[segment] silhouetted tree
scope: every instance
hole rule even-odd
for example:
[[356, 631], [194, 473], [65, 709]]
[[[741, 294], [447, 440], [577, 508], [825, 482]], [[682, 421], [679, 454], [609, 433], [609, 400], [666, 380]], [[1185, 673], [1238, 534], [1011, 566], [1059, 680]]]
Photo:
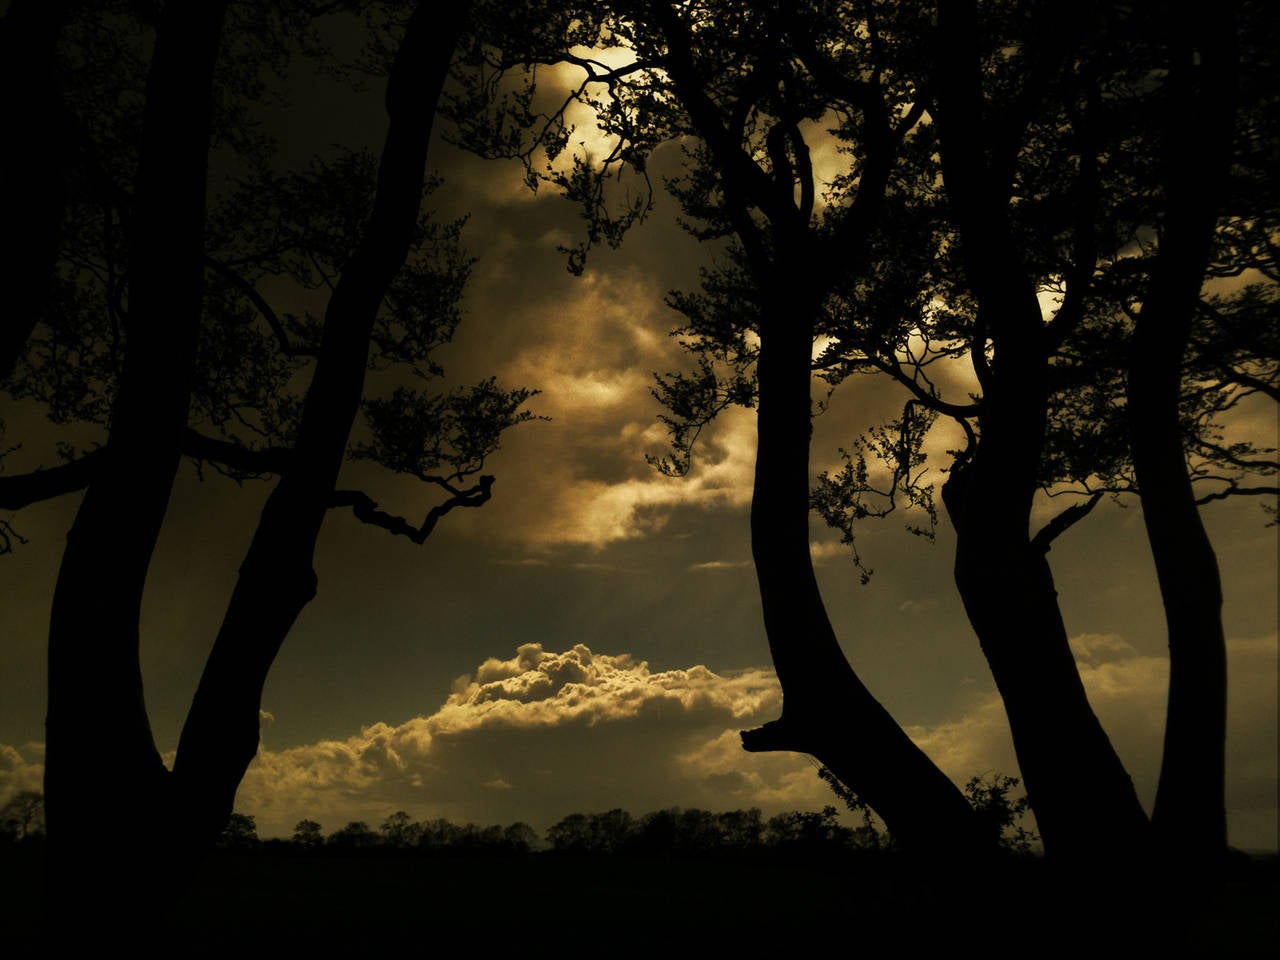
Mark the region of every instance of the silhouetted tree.
[[[530, 392], [502, 390], [490, 379], [470, 389], [434, 395], [398, 387], [383, 398], [364, 398], [368, 367], [400, 366], [428, 381], [440, 373], [429, 352], [452, 335], [466, 264], [454, 245], [457, 227], [439, 228], [420, 217], [436, 104], [455, 45], [469, 23], [467, 3], [436, 11], [419, 4], [383, 4], [372, 20], [385, 32], [387, 136], [377, 161], [353, 156], [298, 174], [280, 174], [243, 112], [272, 66], [283, 70], [289, 38], [332, 5], [290, 4], [271, 8], [217, 3], [121, 5], [111, 11], [78, 4], [66, 29], [80, 45], [77, 75], [64, 88], [64, 106], [84, 128], [76, 175], [85, 192], [64, 218], [81, 232], [65, 239], [38, 327], [5, 389], [48, 404], [52, 420], [98, 423], [106, 443], [53, 469], [2, 478], [0, 504], [12, 508], [85, 487], [63, 558], [51, 610], [46, 775], [54, 910], [92, 909], [111, 925], [131, 924], [137, 904], [181, 890], [170, 874], [216, 840], [228, 822], [239, 781], [257, 750], [262, 685], [282, 642], [317, 587], [312, 558], [323, 518], [333, 507], [351, 507], [359, 519], [422, 543], [448, 511], [487, 502], [494, 478], [478, 475], [504, 428], [528, 418], [520, 409]], [[138, 655], [140, 599], [180, 458], [186, 455], [236, 477], [275, 475], [279, 480], [265, 507], [184, 726], [172, 772], [159, 758], [144, 705]], [[336, 489], [354, 421], [363, 408], [371, 439], [351, 452], [439, 487], [444, 497], [418, 524], [385, 513], [362, 491]], [[96, 826], [141, 804], [153, 813], [141, 848], [130, 853], [147, 890], [141, 895], [114, 882], [120, 837]], [[269, 276], [328, 293], [323, 321], [275, 310], [258, 287]], [[215, 138], [252, 172], [239, 191], [221, 192], [210, 209], [209, 156]], [[313, 366], [304, 398], [286, 386], [304, 364]], [[16, 4], [3, 24], [14, 38], [25, 4]], [[140, 115], [121, 107], [141, 102]]]
[[[669, 409], [676, 456], [658, 466], [680, 474], [700, 430], [727, 404], [756, 404], [759, 443], [752, 515], [753, 546], [771, 649], [786, 698], [782, 720], [743, 736], [747, 748], [813, 752], [884, 816], [895, 836], [910, 843], [973, 841], [972, 817], [849, 671], [823, 611], [807, 552], [808, 446], [812, 375], [834, 384], [857, 372], [887, 373], [910, 393], [901, 418], [858, 442], [841, 477], [825, 477], [812, 502], [852, 540], [852, 522], [911, 503], [934, 519], [932, 489], [921, 481], [923, 438], [938, 415], [960, 423], [969, 441], [951, 464], [942, 497], [957, 534], [956, 582], [1006, 707], [1029, 795], [1050, 852], [1079, 857], [1145, 849], [1149, 825], [1126, 771], [1091, 708], [1070, 649], [1046, 551], [1132, 466], [1127, 442], [1114, 433], [1133, 330], [1116, 320], [1137, 307], [1163, 312], [1161, 285], [1177, 279], [1181, 313], [1209, 310], [1245, 338], [1205, 335], [1199, 355], [1184, 363], [1177, 333], [1133, 368], [1162, 367], [1163, 411], [1148, 441], [1164, 435], [1164, 467], [1145, 484], [1150, 497], [1167, 481], [1181, 488], [1181, 520], [1157, 521], [1163, 538], [1201, 546], [1163, 548], [1164, 559], [1189, 571], [1179, 579], [1161, 574], [1167, 607], [1200, 611], [1172, 630], [1200, 638], [1172, 644], [1175, 680], [1167, 755], [1199, 777], [1178, 774], [1161, 807], [1196, 809], [1204, 843], [1221, 848], [1223, 674], [1216, 576], [1187, 488], [1186, 451], [1213, 465], [1205, 479], [1275, 464], [1214, 442], [1214, 420], [1250, 390], [1276, 397], [1274, 339], [1241, 319], [1274, 317], [1274, 290], [1199, 301], [1205, 245], [1214, 231], [1214, 187], [1188, 190], [1201, 174], [1221, 179], [1227, 145], [1212, 153], [1189, 149], [1183, 107], [1217, 111], [1215, 143], [1231, 144], [1231, 38], [1248, 34], [1261, 74], [1275, 22], [1256, 4], [1229, 8], [1202, 41], [1163, 6], [1061, 8], [1049, 3], [981, 4], [943, 0], [941, 4], [596, 5], [597, 20], [575, 15], [576, 42], [629, 47], [636, 62], [612, 67], [553, 49], [540, 55], [573, 64], [611, 95], [593, 104], [618, 145], [599, 171], [580, 158], [554, 180], [584, 205], [589, 241], [570, 255], [579, 270], [590, 242], [615, 242], [646, 205], [607, 208], [606, 177], [627, 164], [643, 178], [654, 145], [681, 136], [688, 161], [673, 187], [698, 238], [732, 243], [698, 295], [673, 296], [698, 362], [697, 372], [660, 378], [657, 394]], [[1242, 190], [1219, 236], [1219, 275], [1274, 272], [1274, 191]], [[831, 124], [851, 163], [819, 204], [805, 137], [816, 124]], [[1038, 490], [1083, 483], [1088, 496], [1031, 533], [1031, 509]], [[971, 362], [979, 392], [961, 400], [943, 398], [929, 367]], [[1245, 154], [1266, 154], [1266, 122], [1256, 120]], [[556, 150], [570, 140], [559, 113], [547, 120]], [[874, 456], [887, 462], [892, 479], [881, 487], [869, 475]], [[1218, 369], [1209, 388], [1187, 377], [1196, 368]], [[1145, 257], [1151, 239], [1169, 236], [1164, 257]], [[1059, 306], [1047, 320], [1040, 296], [1057, 294]], [[506, 62], [501, 51], [482, 61], [499, 70]], [[1275, 97], [1257, 90], [1255, 114]], [[1153, 177], [1148, 159], [1167, 156]]]
[[296, 824], [292, 835], [292, 842], [308, 850], [317, 848], [325, 843], [321, 825], [317, 821], [309, 819], [303, 819]]
[[259, 840], [254, 816], [237, 813], [232, 813], [226, 826], [218, 838], [217, 845], [223, 849], [244, 850], [258, 846]]
[[[729, 242], [724, 272], [709, 274], [703, 296], [677, 296], [671, 301], [690, 321], [682, 331], [699, 354], [699, 372], [662, 379], [658, 393], [670, 409], [677, 455], [662, 468], [680, 474], [688, 465], [688, 448], [702, 426], [732, 402], [756, 406], [758, 446], [751, 516], [752, 545], [770, 650], [784, 693], [782, 718], [742, 735], [747, 750], [795, 750], [813, 754], [866, 797], [905, 845], [972, 848], [981, 845], [980, 828], [960, 791], [913, 742], [863, 684], [842, 652], [819, 593], [809, 549], [810, 429], [813, 350], [826, 300], [838, 284], [875, 281], [877, 226], [912, 180], [899, 166], [927, 164], [932, 144], [910, 79], [898, 74], [885, 51], [917, 25], [888, 13], [869, 16], [856, 4], [616, 4], [569, 10], [556, 3], [505, 23], [505, 29], [470, 51], [474, 95], [454, 102], [473, 146], [531, 157], [533, 149], [476, 107], [492, 84], [491, 74], [536, 60], [570, 63], [586, 72], [579, 93], [597, 109], [600, 127], [619, 144], [599, 168], [576, 156], [569, 171], [549, 176], [584, 207], [589, 240], [570, 253], [570, 269], [582, 270], [590, 243], [618, 243], [624, 230], [647, 211], [647, 156], [657, 145], [679, 139], [689, 159], [682, 177], [672, 185], [695, 237]], [[833, 121], [851, 164], [822, 209], [804, 130]], [[553, 161], [571, 139], [561, 112], [522, 126], [543, 132], [541, 144]], [[635, 62], [612, 68], [566, 49], [571, 45], [629, 47]], [[631, 169], [627, 205], [611, 210], [603, 184]], [[539, 17], [555, 26], [529, 33], [529, 21]], [[595, 89], [608, 89], [608, 99], [592, 100]]]
[[43, 796], [39, 791], [24, 790], [17, 793], [7, 801], [0, 811], [0, 832], [16, 841], [21, 841], [33, 836], [43, 834], [45, 829]]
[[538, 835], [531, 825], [524, 822], [517, 822], [507, 826], [503, 831], [502, 838], [502, 848], [509, 852], [524, 854], [532, 852], [538, 845]]
[[413, 822], [409, 814], [404, 811], [396, 811], [387, 818], [379, 829], [384, 845], [400, 848], [410, 848], [417, 845], [422, 832], [422, 827], [418, 824]]
[[345, 826], [330, 834], [326, 841], [327, 846], [344, 850], [365, 850], [379, 845], [380, 836], [363, 821], [350, 821]]
[[[1027, 531], [1032, 496], [1046, 480], [1091, 481], [1089, 456], [1131, 461], [1169, 617], [1171, 686], [1159, 809], [1179, 810], [1168, 839], [1207, 851], [1225, 849], [1223, 798], [1226, 675], [1217, 568], [1196, 509], [1187, 460], [1198, 449], [1231, 471], [1247, 465], [1248, 450], [1215, 449], [1211, 417], [1233, 407], [1241, 397], [1231, 354], [1218, 353], [1219, 374], [1208, 383], [1187, 377], [1186, 348], [1206, 277], [1247, 271], [1268, 258], [1213, 240], [1219, 215], [1275, 222], [1258, 196], [1237, 195], [1224, 211], [1228, 168], [1254, 148], [1237, 139], [1234, 83], [1239, 39], [1274, 31], [1274, 17], [1251, 5], [1215, 7], [1210, 26], [1193, 31], [1163, 4], [1059, 10], [1031, 3], [1020, 22], [967, 2], [941, 3], [934, 100], [949, 209], [958, 231], [964, 284], [976, 302], [971, 353], [983, 382], [983, 400], [969, 448], [949, 477], [942, 496], [958, 533], [956, 579], [1004, 698], [1029, 795], [1048, 848], [1073, 853], [1143, 846], [1146, 822], [1125, 772], [1087, 704], [1070, 656], [1045, 551], [1101, 495], [1061, 513], [1032, 538]], [[1128, 366], [1129, 442], [1110, 452], [1099, 423], [1124, 404], [1122, 381], [1097, 389]], [[1116, 314], [1134, 321], [1125, 352], [1098, 353], [1098, 329], [1117, 328]], [[1046, 325], [1037, 296], [1048, 289], [1060, 293], [1060, 305]], [[995, 55], [991, 38], [1005, 29], [1017, 42]], [[1249, 303], [1245, 295], [1216, 307], [1226, 313]]]

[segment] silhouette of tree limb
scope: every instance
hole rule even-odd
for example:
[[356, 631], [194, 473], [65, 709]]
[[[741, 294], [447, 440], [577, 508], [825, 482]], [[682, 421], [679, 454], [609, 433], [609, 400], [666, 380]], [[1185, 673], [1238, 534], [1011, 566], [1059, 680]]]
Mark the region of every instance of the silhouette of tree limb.
[[270, 305], [253, 284], [229, 266], [207, 255], [204, 259], [207, 266], [242, 292], [252, 303], [269, 325], [277, 340], [282, 353], [289, 357], [315, 357], [319, 355], [318, 347], [296, 346], [291, 343], [283, 323]]
[[415, 526], [401, 517], [381, 511], [375, 501], [363, 491], [349, 490], [335, 490], [330, 502], [331, 507], [351, 507], [356, 518], [365, 523], [385, 529], [394, 535], [403, 536], [420, 545], [430, 536], [440, 519], [456, 507], [479, 507], [489, 500], [494, 477], [484, 474], [476, 485], [465, 490], [456, 490], [451, 498], [431, 508], [420, 526]]
[[[89, 485], [102, 468], [109, 454], [109, 446], [102, 446], [66, 464], [11, 476], [0, 476], [0, 509], [15, 510], [85, 488]], [[286, 472], [291, 451], [281, 447], [251, 449], [230, 441], [215, 439], [188, 428], [183, 433], [180, 445], [182, 454], [200, 462], [209, 462], [229, 469], [230, 477], [242, 479]]]
[[1048, 521], [1034, 536], [1030, 545], [1041, 553], [1047, 553], [1053, 540], [1090, 513], [1103, 496], [1103, 492], [1094, 492], [1087, 501], [1068, 507]]

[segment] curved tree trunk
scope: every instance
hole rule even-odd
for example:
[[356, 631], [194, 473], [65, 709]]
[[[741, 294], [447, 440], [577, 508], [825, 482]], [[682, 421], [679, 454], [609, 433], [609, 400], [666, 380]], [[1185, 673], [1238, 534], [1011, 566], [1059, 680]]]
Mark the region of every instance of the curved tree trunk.
[[316, 593], [313, 551], [346, 453], [348, 438], [362, 398], [372, 326], [388, 287], [406, 260], [420, 210], [425, 181], [427, 151], [437, 104], [455, 46], [469, 18], [468, 3], [433, 9], [422, 3], [412, 15], [389, 78], [386, 97], [389, 125], [380, 164], [372, 217], [328, 304], [316, 372], [307, 394], [299, 434], [289, 465], [265, 506], [182, 732], [174, 773], [185, 819], [182, 828], [198, 846], [208, 846], [228, 820], [240, 780], [258, 749], [261, 696], [268, 671], [297, 616]]
[[962, 793], [912, 741], [858, 678], [840, 647], [821, 598], [810, 555], [809, 524], [812, 324], [801, 316], [775, 317], [762, 328], [758, 365], [758, 444], [751, 514], [752, 547], [771, 655], [785, 696], [781, 718], [741, 735], [746, 750], [789, 750], [812, 754], [875, 810], [901, 845], [922, 851], [971, 850], [994, 846], [995, 838], [986, 835]]
[[1161, 146], [1167, 211], [1155, 266], [1135, 329], [1128, 384], [1128, 407], [1135, 474], [1166, 616], [1170, 661], [1169, 695], [1162, 765], [1152, 820], [1157, 840], [1184, 853], [1202, 857], [1224, 853], [1227, 842], [1224, 793], [1227, 688], [1227, 661], [1221, 612], [1222, 592], [1216, 557], [1201, 520], [1187, 467], [1180, 413], [1183, 362], [1210, 252], [1219, 201], [1233, 151], [1236, 6], [1229, 3], [1195, 26], [1196, 35], [1179, 38], [1169, 79], [1172, 97]]
[[167, 507], [189, 406], [202, 292], [202, 255], [213, 74], [226, 3], [166, 4], [149, 75], [131, 233], [129, 347], [112, 415], [108, 445], [71, 528], [55, 588], [50, 623], [46, 787], [53, 909], [78, 912], [93, 903], [100, 920], [113, 921], [113, 906], [130, 898], [116, 873], [127, 845], [133, 857], [158, 857], [163, 846], [158, 837], [139, 837], [124, 824], [162, 821], [167, 776], [153, 740], [144, 703], [139, 660], [139, 616], [147, 571]]

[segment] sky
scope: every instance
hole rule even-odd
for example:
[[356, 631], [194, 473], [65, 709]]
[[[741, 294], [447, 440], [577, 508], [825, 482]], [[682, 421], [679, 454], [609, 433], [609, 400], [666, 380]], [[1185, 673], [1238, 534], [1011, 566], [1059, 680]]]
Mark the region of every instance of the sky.
[[[331, 831], [354, 819], [376, 826], [392, 812], [478, 823], [528, 822], [541, 829], [568, 813], [624, 808], [636, 814], [666, 807], [814, 809], [836, 801], [806, 756], [743, 753], [736, 732], [777, 717], [782, 698], [769, 661], [750, 556], [748, 522], [755, 440], [752, 410], [731, 409], [703, 434], [688, 478], [665, 478], [643, 459], [668, 449], [651, 376], [684, 366], [666, 291], [694, 287], [699, 267], [715, 254], [680, 231], [667, 196], [618, 251], [593, 251], [584, 277], [571, 277], [556, 246], [576, 241], [581, 229], [573, 208], [549, 189], [529, 193], [519, 164], [479, 160], [437, 140], [431, 152], [446, 181], [434, 199], [444, 215], [468, 214], [463, 243], [477, 260], [456, 339], [438, 356], [454, 385], [496, 375], [504, 385], [538, 388], [528, 408], [549, 419], [516, 426], [485, 468], [497, 477], [492, 500], [480, 510], [453, 511], [421, 547], [332, 511], [317, 548], [318, 596], [301, 615], [272, 670], [264, 696], [261, 751], [242, 784], [236, 809], [255, 816], [261, 835], [286, 835], [305, 816]], [[875, 574], [862, 586], [848, 550], [815, 518], [811, 533], [819, 580], [841, 644], [866, 685], [953, 780], [1018, 771], [1001, 705], [950, 576], [954, 540], [943, 516], [935, 544], [910, 535], [897, 515], [861, 529], [858, 549]], [[1069, 634], [1089, 697], [1149, 808], [1158, 774], [1167, 671], [1163, 617], [1138, 503], [1105, 501], [1053, 545], [1050, 555]], [[158, 747], [170, 754], [270, 483], [198, 477], [183, 465], [148, 581], [142, 624], [144, 681]], [[1249, 849], [1277, 848], [1277, 533], [1253, 500], [1212, 503], [1202, 509], [1223, 572], [1230, 680], [1227, 796], [1230, 842]], [[28, 542], [0, 560], [0, 800], [41, 783], [47, 617], [61, 548], [80, 498], [71, 495], [25, 509], [9, 519]], [[304, 155], [314, 144], [376, 137], [381, 118], [353, 93], [325, 86], [273, 120], [287, 148]], [[904, 395], [876, 378], [855, 378], [840, 387], [815, 425], [813, 470], [838, 467], [840, 447], [900, 409]], [[24, 443], [6, 469], [53, 463], [51, 435], [36, 412], [0, 393], [7, 444]], [[368, 488], [385, 509], [420, 517], [432, 502], [419, 484], [352, 462], [341, 485]], [[1274, 408], [1246, 408], [1231, 428], [1269, 442], [1278, 433]], [[939, 433], [928, 444], [936, 482], [955, 437]], [[679, 154], [670, 146], [654, 160], [671, 168]], [[1038, 523], [1059, 507], [1041, 502]]]

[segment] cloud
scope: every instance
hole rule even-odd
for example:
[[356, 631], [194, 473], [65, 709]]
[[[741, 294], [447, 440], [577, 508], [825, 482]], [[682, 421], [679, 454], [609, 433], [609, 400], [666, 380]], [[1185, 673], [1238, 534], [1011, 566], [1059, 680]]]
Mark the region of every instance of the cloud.
[[[1228, 640], [1228, 692], [1227, 805], [1230, 842], [1243, 848], [1276, 849], [1278, 845], [1277, 748], [1277, 637]], [[1081, 634], [1070, 641], [1090, 701], [1149, 811], [1154, 799], [1161, 760], [1168, 677], [1168, 658], [1142, 655], [1122, 637], [1114, 634]], [[958, 783], [981, 771], [1017, 775], [1017, 765], [1003, 706], [997, 695], [989, 694], [958, 719], [933, 726], [908, 728], [910, 736]]]
[[611, 451], [619, 460], [632, 462], [631, 476], [610, 480], [571, 476], [555, 489], [552, 501], [526, 514], [528, 521], [521, 532], [528, 545], [540, 546], [575, 544], [600, 548], [615, 542], [641, 537], [662, 530], [675, 507], [708, 509], [745, 507], [750, 502], [754, 467], [755, 435], [753, 411], [734, 409], [725, 411], [700, 445], [692, 469], [686, 478], [665, 477], [639, 460], [641, 450], [661, 450], [661, 442], [637, 424], [629, 424], [618, 432]]
[[[333, 828], [350, 819], [377, 821], [401, 807], [418, 816], [507, 823], [522, 819], [544, 826], [569, 812], [622, 807], [638, 813], [675, 805], [725, 809], [760, 807], [769, 812], [819, 806], [833, 801], [809, 758], [791, 753], [747, 754], [741, 748], [737, 731], [779, 715], [782, 693], [772, 672], [758, 668], [720, 675], [702, 666], [656, 672], [631, 655], [597, 653], [581, 644], [559, 653], [525, 643], [509, 658], [489, 658], [453, 682], [453, 690], [435, 712], [395, 725], [374, 722], [350, 738], [262, 752], [242, 786], [239, 807], [257, 815], [265, 833], [286, 833], [298, 817], [311, 815]], [[1276, 638], [1230, 641], [1231, 697], [1228, 795], [1233, 843], [1248, 847], [1276, 847]], [[1149, 807], [1158, 777], [1168, 661], [1139, 654], [1122, 636], [1082, 634], [1071, 641], [1090, 700]], [[977, 699], [959, 718], [928, 726], [907, 726], [907, 732], [958, 785], [978, 774], [1019, 774], [1002, 702], [992, 693]]]
[[751, 566], [751, 561], [747, 560], [733, 561], [715, 560], [690, 564], [687, 569], [691, 572], [704, 571], [710, 571], [747, 568]]
[[0, 743], [0, 806], [21, 791], [42, 791], [44, 764], [44, 746], [39, 743], [27, 743], [19, 747]]
[[[519, 646], [511, 657], [489, 657], [458, 678], [435, 712], [399, 723], [373, 722], [350, 737], [260, 751], [241, 787], [236, 807], [255, 816], [263, 835], [288, 835], [301, 817], [319, 819], [330, 831], [357, 818], [375, 825], [397, 808], [417, 818], [508, 823], [523, 819], [543, 828], [568, 813], [621, 807], [639, 813], [678, 805], [720, 810], [759, 807], [768, 813], [821, 806], [834, 800], [808, 757], [787, 753], [748, 754], [741, 749], [738, 731], [779, 715], [782, 692], [772, 671], [760, 668], [717, 673], [702, 665], [658, 671], [633, 655], [597, 653], [581, 643], [557, 653], [532, 643]], [[1277, 637], [1229, 640], [1228, 808], [1231, 843], [1248, 848], [1277, 848]], [[1158, 778], [1168, 670], [1166, 659], [1141, 654], [1116, 634], [1081, 634], [1070, 641], [1090, 700], [1149, 808]], [[939, 724], [907, 726], [907, 732], [957, 784], [977, 774], [1019, 774], [1003, 706], [995, 693], [977, 697], [962, 715]], [[20, 790], [41, 789], [43, 745], [17, 747], [0, 744], [0, 803]]]
[[794, 808], [797, 801], [822, 799], [824, 789], [805, 760], [792, 754], [757, 758], [734, 746], [738, 730], [778, 715], [782, 695], [772, 671], [755, 669], [720, 675], [702, 666], [656, 672], [630, 655], [595, 653], [582, 643], [562, 652], [545, 651], [540, 644], [524, 644], [509, 658], [490, 658], [454, 682], [452, 691], [435, 712], [394, 725], [378, 721], [348, 738], [261, 752], [246, 776], [236, 805], [255, 816], [264, 834], [286, 834], [303, 815], [321, 820], [331, 829], [353, 818], [376, 822], [395, 809], [404, 808], [416, 816], [499, 822], [531, 820], [544, 826], [569, 812], [621, 806], [640, 812], [675, 805], [706, 805], [721, 809], [755, 805]]

